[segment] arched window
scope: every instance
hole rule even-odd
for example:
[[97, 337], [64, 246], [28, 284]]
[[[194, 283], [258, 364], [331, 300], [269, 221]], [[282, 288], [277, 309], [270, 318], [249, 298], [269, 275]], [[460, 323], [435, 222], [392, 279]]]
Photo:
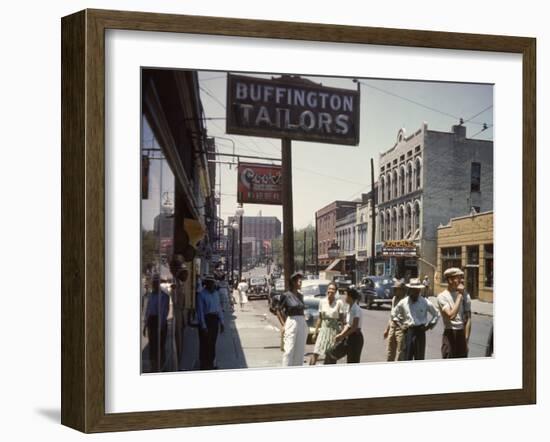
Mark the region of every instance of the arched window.
[[392, 212], [392, 217], [394, 221], [393, 220], [392, 227], [392, 239], [396, 240], [399, 239], [398, 232], [398, 225], [397, 210], [395, 207]]
[[381, 213], [379, 217], [380, 233], [380, 240], [381, 242], [385, 241], [385, 220], [384, 213]]
[[391, 240], [391, 214], [389, 210], [389, 208], [386, 213], [386, 232], [385, 236], [387, 240]]
[[409, 203], [406, 207], [405, 222], [404, 229], [405, 227], [405, 236], [409, 235], [411, 231], [412, 213], [411, 205]]
[[400, 206], [399, 211], [399, 234], [398, 239], [403, 239], [404, 237], [404, 213], [403, 206]]
[[393, 174], [393, 182], [392, 180], [393, 188], [393, 198], [397, 198], [398, 196], [398, 178], [397, 171], [394, 171]]
[[400, 191], [400, 195], [404, 195], [405, 193], [405, 168], [401, 166], [399, 175]]
[[415, 232], [419, 229], [420, 225], [420, 207], [418, 202], [416, 202], [414, 206], [414, 232]]
[[407, 192], [412, 192], [412, 164], [410, 161], [407, 166]]
[[386, 177], [386, 190], [387, 192], [386, 197], [386, 201], [390, 200], [391, 198], [391, 175], [389, 172]]
[[421, 168], [422, 168], [420, 159], [417, 159], [416, 162], [415, 167], [416, 185], [416, 189], [420, 189], [421, 187]]
[[385, 191], [385, 179], [386, 178], [382, 177], [380, 179], [381, 184], [380, 185], [380, 202], [382, 202], [384, 201]]

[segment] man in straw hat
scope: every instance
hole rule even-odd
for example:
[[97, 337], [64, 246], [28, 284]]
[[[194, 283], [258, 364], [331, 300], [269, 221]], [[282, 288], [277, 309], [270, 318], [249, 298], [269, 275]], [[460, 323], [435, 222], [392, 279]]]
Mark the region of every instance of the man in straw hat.
[[[439, 318], [439, 313], [432, 303], [420, 295], [421, 291], [425, 287], [418, 278], [411, 278], [409, 282], [406, 286], [408, 289], [407, 296], [398, 303], [392, 316], [392, 320], [405, 331], [405, 360], [423, 360], [425, 357], [425, 344], [426, 346], [425, 334], [426, 330], [432, 329], [436, 324]], [[428, 313], [430, 313], [432, 319], [428, 320]]]
[[215, 369], [214, 362], [216, 354], [216, 345], [218, 332], [224, 333], [224, 317], [219, 292], [216, 290], [215, 279], [212, 275], [205, 275], [203, 281], [205, 288], [199, 292], [197, 299], [197, 316], [199, 327], [199, 348], [200, 370], [207, 370]]
[[442, 339], [442, 345], [441, 350], [443, 358], [463, 358], [468, 356], [468, 341], [470, 333], [471, 319], [471, 299], [469, 294], [465, 293], [464, 280], [464, 272], [458, 268], [450, 268], [444, 271], [444, 277], [447, 282], [447, 289], [440, 293], [437, 297], [437, 301], [442, 314], [445, 328]]
[[388, 323], [383, 335], [385, 340], [387, 338], [387, 361], [403, 360], [404, 338], [404, 332], [398, 324], [393, 321], [392, 317], [395, 311], [397, 305], [405, 296], [406, 289], [404, 280], [400, 280], [394, 279], [393, 294], [390, 316]]

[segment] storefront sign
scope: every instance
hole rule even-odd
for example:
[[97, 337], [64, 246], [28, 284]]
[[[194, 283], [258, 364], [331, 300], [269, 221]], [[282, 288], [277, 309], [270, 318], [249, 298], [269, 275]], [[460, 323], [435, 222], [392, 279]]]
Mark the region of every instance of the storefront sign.
[[323, 86], [299, 77], [285, 76], [275, 79], [264, 79], [246, 76], [228, 75], [227, 100], [227, 133], [262, 137], [285, 138], [298, 140], [351, 145], [359, 145], [359, 109], [360, 99], [358, 90], [341, 89]]
[[272, 165], [245, 163], [239, 163], [238, 170], [238, 203], [248, 203], [278, 205], [282, 205], [281, 192], [282, 194], [281, 181], [281, 167]]
[[382, 256], [405, 257], [417, 257], [417, 249], [415, 243], [411, 241], [401, 240], [403, 241], [388, 241], [384, 242], [382, 249]]

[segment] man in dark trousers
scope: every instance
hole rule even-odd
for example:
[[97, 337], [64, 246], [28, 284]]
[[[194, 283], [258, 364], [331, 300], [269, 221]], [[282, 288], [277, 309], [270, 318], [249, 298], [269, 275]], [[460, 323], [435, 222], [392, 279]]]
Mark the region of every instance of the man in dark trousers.
[[445, 328], [442, 339], [442, 345], [441, 350], [443, 358], [464, 358], [468, 356], [468, 344], [471, 328], [471, 299], [469, 294], [465, 292], [464, 281], [464, 272], [458, 268], [449, 268], [444, 273], [444, 277], [447, 281], [447, 288], [436, 297], [441, 311]]
[[149, 351], [149, 358], [152, 372], [159, 372], [164, 368], [166, 351], [165, 353], [167, 330], [167, 319], [169, 311], [169, 296], [160, 287], [160, 278], [158, 274], [154, 274], [151, 281], [152, 291], [147, 302], [145, 317], [145, 326], [143, 332], [144, 336], [147, 332]]
[[[424, 286], [419, 279], [412, 278], [406, 286], [408, 290], [407, 296], [397, 304], [392, 314], [392, 320], [405, 331], [405, 360], [423, 360], [425, 357], [425, 347], [426, 343], [425, 334], [426, 330], [432, 329], [436, 324], [439, 318], [439, 312], [430, 301], [419, 295], [424, 288]], [[432, 317], [428, 321], [428, 312]]]
[[216, 344], [219, 331], [223, 334], [224, 328], [223, 311], [219, 292], [216, 289], [215, 280], [212, 275], [207, 275], [203, 278], [204, 288], [198, 293], [197, 300], [197, 316], [199, 327], [199, 348], [200, 370], [209, 370], [219, 368], [213, 365], [216, 355]]

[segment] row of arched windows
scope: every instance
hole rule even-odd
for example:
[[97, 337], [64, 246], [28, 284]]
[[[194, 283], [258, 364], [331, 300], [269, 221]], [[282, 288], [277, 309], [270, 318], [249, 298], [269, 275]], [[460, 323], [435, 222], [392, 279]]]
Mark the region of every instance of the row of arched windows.
[[396, 207], [388, 208], [379, 212], [378, 217], [378, 233], [380, 241], [414, 239], [415, 234], [420, 228], [420, 219], [421, 215], [420, 202], [418, 200]]
[[419, 189], [422, 187], [422, 162], [419, 156], [414, 162], [414, 168], [413, 165], [413, 161], [410, 161], [405, 165], [400, 166], [399, 169], [392, 172], [388, 171], [386, 174], [381, 176], [379, 182], [379, 202], [385, 202]]

